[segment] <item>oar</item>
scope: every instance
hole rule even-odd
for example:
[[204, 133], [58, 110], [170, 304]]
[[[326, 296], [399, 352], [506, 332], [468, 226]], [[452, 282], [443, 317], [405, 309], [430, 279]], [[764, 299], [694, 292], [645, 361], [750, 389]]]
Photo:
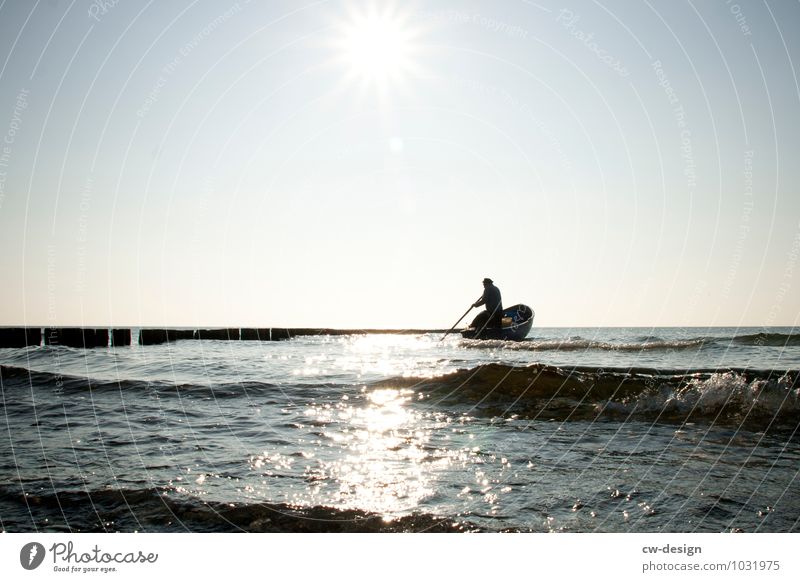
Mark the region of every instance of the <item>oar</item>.
[[467, 310], [458, 320], [442, 337], [439, 341], [440, 341], [444, 340], [446, 336], [450, 334], [466, 315], [473, 309], [473, 305], [470, 305], [470, 306]]

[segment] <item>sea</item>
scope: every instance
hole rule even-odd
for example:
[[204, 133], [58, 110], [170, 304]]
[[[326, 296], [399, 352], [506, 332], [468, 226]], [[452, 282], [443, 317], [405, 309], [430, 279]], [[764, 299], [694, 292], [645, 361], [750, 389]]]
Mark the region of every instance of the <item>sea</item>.
[[135, 345], [90, 349], [50, 346], [0, 350], [0, 530], [7, 532], [791, 532], [800, 531], [800, 331], [794, 328], [534, 328], [524, 342], [478, 341], [440, 333], [379, 333], [303, 336], [284, 341], [185, 340], [148, 346]]

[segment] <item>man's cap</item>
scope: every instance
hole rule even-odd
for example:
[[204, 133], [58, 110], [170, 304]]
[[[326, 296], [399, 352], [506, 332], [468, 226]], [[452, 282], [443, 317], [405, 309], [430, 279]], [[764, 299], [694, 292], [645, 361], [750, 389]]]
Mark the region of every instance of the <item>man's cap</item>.
[[493, 284], [493, 281], [489, 278], [484, 278], [483, 281], [483, 283]]

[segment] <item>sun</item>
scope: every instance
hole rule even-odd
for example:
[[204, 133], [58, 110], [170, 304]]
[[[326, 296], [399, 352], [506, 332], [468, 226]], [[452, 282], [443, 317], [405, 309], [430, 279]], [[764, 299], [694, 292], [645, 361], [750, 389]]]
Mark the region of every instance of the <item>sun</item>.
[[408, 35], [403, 29], [399, 21], [392, 19], [389, 15], [372, 13], [359, 18], [349, 26], [343, 41], [344, 58], [351, 68], [353, 73], [366, 78], [377, 79], [386, 78], [395, 76], [408, 66], [410, 49]]
[[407, 17], [399, 13], [390, 5], [386, 4], [381, 10], [372, 6], [361, 12], [351, 12], [347, 21], [343, 22], [340, 27], [340, 37], [337, 43], [339, 59], [345, 67], [347, 79], [367, 86], [372, 85], [381, 91], [386, 91], [390, 86], [404, 83], [417, 69], [416, 60], [418, 31], [410, 25]]

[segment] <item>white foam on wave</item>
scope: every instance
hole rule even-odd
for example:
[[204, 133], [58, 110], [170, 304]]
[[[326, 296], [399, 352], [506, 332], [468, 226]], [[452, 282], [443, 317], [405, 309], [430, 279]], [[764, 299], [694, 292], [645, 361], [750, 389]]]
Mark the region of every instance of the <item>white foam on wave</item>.
[[757, 379], [749, 380], [740, 373], [730, 371], [715, 373], [706, 378], [694, 378], [684, 385], [677, 387], [673, 384], [663, 383], [639, 395], [622, 402], [607, 402], [597, 405], [599, 409], [620, 413], [644, 413], [683, 414], [696, 413], [706, 416], [715, 415], [724, 409], [737, 411], [741, 415], [771, 416], [800, 412], [800, 388], [795, 388], [795, 379], [788, 373], [777, 379]]
[[640, 351], [688, 349], [701, 347], [708, 341], [704, 338], [669, 341], [665, 340], [651, 340], [640, 342], [611, 342], [599, 341], [577, 337], [553, 340], [540, 340], [530, 339], [522, 342], [498, 340], [470, 340], [462, 342], [463, 347], [471, 348], [500, 349], [515, 351], [567, 351], [590, 350], [617, 351], [635, 352]]

